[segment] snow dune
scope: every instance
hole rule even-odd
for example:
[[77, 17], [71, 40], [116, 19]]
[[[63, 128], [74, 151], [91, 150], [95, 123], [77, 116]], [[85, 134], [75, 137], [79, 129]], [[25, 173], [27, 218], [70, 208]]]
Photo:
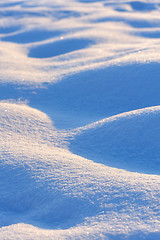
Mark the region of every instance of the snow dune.
[[159, 165], [160, 145], [159, 141], [160, 129], [159, 123], [160, 119], [160, 106], [155, 106], [157, 107], [146, 108], [125, 113], [113, 116], [91, 124], [85, 127], [79, 128], [74, 138], [71, 142], [70, 148], [72, 152], [90, 159], [94, 159], [94, 160], [113, 167], [126, 169], [126, 170], [146, 173], [151, 174], [159, 174], [160, 172]]
[[[139, 236], [148, 236], [158, 228], [157, 217], [159, 214], [159, 205], [158, 201], [159, 191], [159, 176], [154, 176], [128, 172], [108, 167], [91, 161], [73, 154], [66, 149], [64, 141], [67, 137], [65, 132], [59, 136], [45, 114], [24, 105], [9, 103], [0, 103], [1, 117], [0, 121], [1, 127], [1, 183], [1, 220], [1, 229], [0, 233], [2, 237], [11, 239], [20, 237], [24, 227], [23, 239], [44, 237], [65, 239], [70, 236], [73, 238], [106, 238], [110, 235], [115, 239], [121, 237], [122, 239], [128, 236], [132, 238], [139, 230]], [[26, 120], [28, 116], [32, 124], [26, 127]], [[39, 227], [47, 230], [38, 230]], [[16, 230], [13, 229], [17, 226]]]
[[135, 240], [139, 239], [152, 240], [160, 240], [160, 209], [159, 205], [160, 193], [160, 143], [159, 139], [160, 131], [160, 86], [159, 61], [160, 18], [159, 14], [160, 4], [159, 0], [149, 1], [144, 0], [138, 1], [122, 0], [118, 1], [94, 0], [23, 0], [1, 0], [0, 5], [0, 121], [0, 240], [25, 239], [76, 239]]
[[142, 64], [143, 63], [121, 66], [112, 66], [105, 68], [101, 68], [94, 70], [90, 70], [62, 78], [64, 79], [55, 83], [45, 83], [40, 87], [30, 86], [32, 87], [24, 87], [23, 85], [10, 83], [1, 85], [1, 92], [0, 99], [16, 99], [27, 100], [31, 106], [40, 110], [48, 114], [52, 118], [54, 123], [57, 128], [74, 128], [94, 122], [113, 115], [138, 109], [159, 105], [160, 101], [159, 88], [160, 88], [159, 67], [159, 63], [152, 63]]

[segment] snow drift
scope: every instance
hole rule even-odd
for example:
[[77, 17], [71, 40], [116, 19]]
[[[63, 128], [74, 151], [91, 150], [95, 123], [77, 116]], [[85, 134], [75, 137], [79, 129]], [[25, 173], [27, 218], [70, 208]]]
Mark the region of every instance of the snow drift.
[[[112, 168], [99, 164], [93, 162], [89, 160], [73, 154], [66, 149], [66, 139], [72, 137], [71, 133], [63, 133], [57, 134], [57, 132], [46, 115], [23, 104], [9, 103], [1, 103], [0, 106], [1, 115], [0, 120], [1, 158], [0, 167], [1, 185], [0, 183], [1, 195], [0, 203], [1, 209], [1, 227], [0, 234], [4, 240], [6, 238], [13, 239], [23, 237], [21, 239], [36, 238], [64, 239], [70, 236], [73, 238], [95, 238], [95, 239], [112, 237], [111, 239], [122, 238], [120, 239], [137, 237], [137, 231], [139, 231], [138, 236], [146, 237], [151, 235], [156, 225], [158, 230], [157, 216], [159, 213], [159, 204], [158, 200], [159, 192], [159, 177], [127, 172], [122, 170]], [[34, 125], [29, 125], [25, 127], [27, 117], [31, 120]], [[59, 142], [59, 146], [55, 145]]]
[[159, 92], [160, 82], [159, 70], [160, 4], [158, 0], [140, 0], [136, 1], [124, 0], [115, 1], [97, 0], [1, 0], [0, 5], [0, 134], [0, 239], [4, 240], [55, 239], [80, 239], [131, 240], [135, 239], [160, 240], [160, 209], [159, 205], [160, 191], [160, 178], [159, 174], [160, 158], [159, 124], [160, 112], [160, 96]]
[[71, 151], [77, 154], [113, 167], [122, 168], [131, 171], [136, 171], [146, 173], [159, 174], [160, 172], [159, 166], [160, 152], [160, 144], [159, 140], [160, 132], [160, 127], [159, 123], [160, 119], [160, 106], [155, 106], [157, 107], [146, 108], [125, 113], [113, 116], [94, 123], [89, 125], [85, 127], [79, 128], [75, 137], [71, 142], [70, 147]]

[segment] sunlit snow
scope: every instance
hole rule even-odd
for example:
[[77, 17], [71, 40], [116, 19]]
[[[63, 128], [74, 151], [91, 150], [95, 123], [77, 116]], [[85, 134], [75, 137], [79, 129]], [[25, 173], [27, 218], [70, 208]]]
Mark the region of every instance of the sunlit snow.
[[124, 0], [0, 0], [0, 7], [0, 154], [0, 240], [61, 240], [65, 239], [146, 240], [160, 240], [160, 103], [160, 0], [141, 0], [136, 1]]

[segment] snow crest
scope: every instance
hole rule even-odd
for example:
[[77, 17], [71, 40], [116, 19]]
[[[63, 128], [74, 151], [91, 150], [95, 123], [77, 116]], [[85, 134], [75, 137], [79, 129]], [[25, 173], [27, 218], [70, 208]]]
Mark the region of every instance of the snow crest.
[[99, 0], [1, 0], [0, 5], [0, 143], [0, 240], [80, 239], [131, 240], [143, 239], [148, 240], [160, 240], [160, 209], [159, 205], [160, 195], [160, 104], [159, 44], [160, 36], [160, 18], [159, 14], [160, 4], [158, 0], [140, 0], [136, 1], [124, 0], [115, 1]]

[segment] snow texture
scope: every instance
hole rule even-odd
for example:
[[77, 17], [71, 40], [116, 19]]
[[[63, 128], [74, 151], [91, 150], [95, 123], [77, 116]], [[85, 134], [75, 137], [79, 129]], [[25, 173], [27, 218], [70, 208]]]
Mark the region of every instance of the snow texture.
[[136, 1], [124, 0], [13, 0], [0, 0], [0, 7], [0, 240], [61, 240], [65, 239], [144, 240], [160, 240], [160, 93], [160, 59], [159, 55], [160, 49], [159, 43], [160, 37], [160, 0], [141, 0]]

